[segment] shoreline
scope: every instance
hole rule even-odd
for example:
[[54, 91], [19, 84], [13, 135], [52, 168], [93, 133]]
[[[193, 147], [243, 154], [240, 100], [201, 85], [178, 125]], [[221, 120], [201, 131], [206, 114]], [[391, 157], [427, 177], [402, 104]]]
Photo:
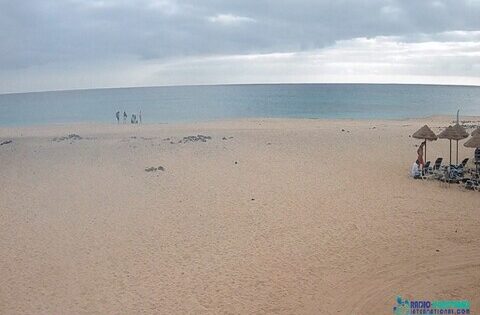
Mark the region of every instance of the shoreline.
[[[432, 115], [425, 116], [402, 118], [380, 119], [356, 118], [311, 118], [307, 117], [303, 118], [283, 117], [253, 117], [245, 118], [223, 119], [192, 121], [164, 122], [152, 123], [132, 124], [128, 123], [124, 124], [97, 122], [82, 122], [39, 124], [12, 126], [0, 126], [0, 137], [17, 132], [26, 132], [53, 129], [57, 130], [76, 129], [81, 130], [93, 128], [104, 129], [121, 128], [134, 130], [143, 128], [150, 129], [158, 127], [187, 128], [197, 126], [211, 126], [228, 124], [251, 123], [260, 121], [265, 122], [280, 122], [278, 123], [313, 121], [328, 123], [356, 122], [366, 124], [370, 123], [395, 122], [420, 122], [438, 124], [438, 123], [451, 124], [455, 124], [455, 117], [448, 115]], [[460, 122], [479, 123], [474, 126], [480, 126], [480, 116], [461, 116]], [[467, 124], [467, 128], [475, 128]]]

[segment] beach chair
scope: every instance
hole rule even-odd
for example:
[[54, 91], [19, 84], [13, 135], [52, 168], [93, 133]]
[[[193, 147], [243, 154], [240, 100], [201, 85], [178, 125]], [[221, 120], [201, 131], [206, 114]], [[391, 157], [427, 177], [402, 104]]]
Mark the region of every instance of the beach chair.
[[463, 179], [463, 168], [458, 168], [452, 165], [450, 165], [444, 174], [445, 178], [443, 179], [449, 183], [460, 183]]
[[431, 162], [432, 161], [427, 161], [424, 166], [424, 170], [425, 168], [426, 170], [429, 169]]
[[459, 165], [450, 165], [448, 172], [449, 177], [453, 182], [457, 183], [461, 181], [465, 181], [467, 179], [464, 179], [465, 168], [469, 158], [465, 158]]
[[480, 180], [476, 179], [470, 179], [465, 182], [465, 187], [466, 189], [480, 191]]
[[443, 158], [441, 157], [440, 157], [436, 159], [434, 164], [431, 168], [430, 166], [428, 170], [430, 173], [432, 172], [440, 170], [440, 169], [442, 165]]
[[464, 182], [464, 185], [466, 189], [475, 190], [480, 191], [480, 172], [477, 170], [470, 170], [470, 173], [471, 177], [466, 179]]
[[[425, 167], [425, 171], [422, 177], [422, 179], [440, 179], [443, 175], [444, 177], [445, 169], [442, 169], [442, 163], [443, 159], [444, 158], [440, 157], [435, 160], [435, 162], [433, 166], [431, 166]], [[424, 165], [427, 166], [427, 165], [428, 164]]]
[[431, 162], [429, 161], [427, 161], [422, 169], [422, 176], [424, 176], [428, 174]]

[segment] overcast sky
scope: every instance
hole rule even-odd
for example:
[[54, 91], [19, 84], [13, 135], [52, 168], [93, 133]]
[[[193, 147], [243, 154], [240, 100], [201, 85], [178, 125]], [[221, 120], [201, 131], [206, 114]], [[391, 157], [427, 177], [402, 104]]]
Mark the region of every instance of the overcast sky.
[[107, 87], [193, 84], [327, 82], [426, 83], [480, 85], [480, 0], [431, 1], [427, 0], [355, 0], [316, 1], [302, 0], [245, 0], [235, 1], [213, 0], [0, 0], [0, 93], [27, 91]]

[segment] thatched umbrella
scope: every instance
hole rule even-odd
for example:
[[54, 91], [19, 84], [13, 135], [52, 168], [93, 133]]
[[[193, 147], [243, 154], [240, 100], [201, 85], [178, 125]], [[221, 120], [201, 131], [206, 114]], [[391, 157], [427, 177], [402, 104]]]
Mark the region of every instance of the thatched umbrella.
[[[474, 148], [480, 148], [480, 132], [474, 135], [472, 134], [473, 136], [465, 143], [464, 144], [465, 147]], [[479, 161], [475, 161], [477, 173], [478, 173]]]
[[467, 132], [463, 126], [462, 126], [457, 122], [453, 127], [457, 133], [457, 134], [463, 138], [459, 139], [456, 139], [456, 163], [458, 166], [458, 141], [466, 138], [469, 136], [468, 132]]
[[463, 135], [459, 133], [459, 131], [454, 128], [455, 127], [450, 126], [448, 127], [438, 135], [438, 138], [443, 139], [448, 139], [450, 142], [450, 164], [451, 166], [452, 155], [451, 148], [452, 144], [451, 141], [454, 140], [460, 140], [464, 139]]
[[465, 143], [464, 144], [465, 147], [474, 148], [480, 148], [480, 134], [477, 134], [473, 136]]
[[427, 140], [432, 141], [438, 140], [437, 139], [437, 137], [433, 131], [426, 125], [425, 125], [422, 127], [413, 134], [412, 137], [418, 139], [424, 139], [425, 141], [425, 152], [424, 157], [425, 155], [425, 162], [427, 159], [427, 149], [426, 142]]
[[473, 136], [478, 135], [476, 134], [480, 134], [480, 127], [478, 127], [478, 128], [474, 130], [471, 134]]

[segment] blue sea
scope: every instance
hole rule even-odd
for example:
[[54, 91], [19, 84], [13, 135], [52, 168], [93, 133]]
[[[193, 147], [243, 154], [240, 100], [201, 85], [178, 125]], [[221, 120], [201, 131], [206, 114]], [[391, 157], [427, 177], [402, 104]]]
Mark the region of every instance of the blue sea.
[[227, 85], [127, 88], [80, 90], [7, 94], [0, 95], [0, 126], [12, 126], [80, 122], [115, 123], [115, 111], [126, 111], [128, 115], [142, 111], [143, 123], [154, 123], [201, 121], [255, 117], [330, 118], [375, 119], [397, 119], [442, 114], [455, 116], [457, 109], [461, 109], [461, 115], [480, 115], [480, 87], [458, 86], [367, 84], [262, 84], [258, 85]]

